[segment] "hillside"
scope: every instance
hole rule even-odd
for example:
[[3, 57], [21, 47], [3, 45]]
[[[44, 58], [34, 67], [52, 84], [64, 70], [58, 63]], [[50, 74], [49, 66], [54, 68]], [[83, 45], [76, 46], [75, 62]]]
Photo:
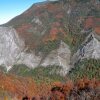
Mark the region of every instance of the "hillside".
[[[41, 96], [44, 97], [47, 95], [52, 98], [49, 100], [67, 100], [64, 96], [72, 98], [76, 97], [76, 100], [80, 100], [77, 96], [83, 96], [83, 92], [87, 92], [88, 87], [84, 87], [87, 86], [83, 81], [86, 76], [87, 78], [89, 89], [91, 95], [91, 91], [94, 91], [92, 96], [96, 98], [94, 94], [97, 92], [98, 93], [94, 87], [91, 89], [92, 86], [95, 86], [95, 84], [98, 84], [97, 89], [100, 84], [99, 79], [100, 81], [100, 72], [99, 74], [100, 68], [100, 0], [59, 0], [53, 1], [49, 0], [44, 2], [34, 4], [27, 10], [20, 15], [17, 16], [5, 24], [1, 25], [0, 28], [0, 76], [2, 80], [0, 82], [0, 100], [3, 96], [7, 95], [7, 97], [12, 98], [16, 97], [20, 100], [25, 96], [31, 97], [34, 96], [37, 98]], [[70, 80], [74, 81], [72, 82], [74, 89], [67, 84], [70, 91], [65, 90], [64, 92], [65, 94], [58, 90], [52, 90], [54, 84], [57, 83], [57, 88], [64, 89], [64, 85], [66, 88], [66, 82]], [[62, 97], [64, 99], [55, 99], [56, 96], [53, 95], [53, 93], [58, 96], [64, 94]], [[79, 89], [79, 90], [75, 88], [76, 87], [81, 87], [81, 85], [83, 90]], [[75, 94], [71, 93], [75, 91], [78, 95], [74, 95]], [[43, 91], [40, 90], [43, 86]], [[41, 100], [48, 100], [47, 98]], [[98, 98], [92, 100], [99, 100]], [[77, 83], [80, 86], [76, 86]], [[85, 84], [80, 84], [83, 82]], [[93, 83], [91, 87], [91, 82]], [[78, 91], [81, 93], [79, 95]], [[88, 97], [84, 94], [86, 98]], [[35, 100], [40, 100], [39, 98]], [[60, 84], [60, 88], [59, 86], [58, 84]], [[100, 89], [97, 90], [100, 91]], [[68, 96], [67, 94], [68, 91]], [[74, 99], [69, 99], [72, 100]]]
[[[5, 42], [4, 46], [2, 46], [2, 50], [6, 45], [7, 40], [8, 41], [13, 41], [14, 42], [11, 46], [10, 42], [7, 50], [10, 49], [11, 53], [5, 55], [6, 59], [4, 58], [6, 60], [5, 63], [1, 61], [4, 66], [6, 66], [7, 70], [12, 69], [13, 65], [24, 64], [30, 68], [34, 68], [38, 66], [44, 66], [53, 65], [62, 66], [62, 70], [59, 74], [64, 75], [74, 66], [73, 64], [77, 63], [78, 60], [88, 58], [87, 56], [81, 57], [81, 53], [88, 52], [83, 55], [88, 55], [89, 53], [89, 58], [95, 59], [94, 58], [99, 59], [100, 57], [99, 51], [98, 51], [100, 47], [99, 45], [100, 35], [99, 37], [100, 29], [99, 31], [100, 25], [100, 21], [99, 14], [100, 16], [99, 9], [99, 2], [95, 0], [85, 0], [84, 2], [80, 0], [58, 0], [56, 1], [48, 1], [41, 3], [34, 4], [26, 11], [21, 14], [21, 15], [17, 16], [1, 27], [1, 35], [5, 33], [4, 38], [5, 38], [4, 42]], [[6, 37], [8, 31], [9, 33], [12, 37], [12, 40], [11, 39]], [[93, 46], [89, 47], [90, 43], [91, 45], [95, 45], [97, 49], [95, 51]], [[14, 44], [15, 44], [17, 49], [16, 53], [15, 54], [15, 49], [13, 49]], [[78, 59], [76, 60], [74, 59], [77, 55]], [[12, 35], [14, 31], [15, 36], [12, 36]], [[9, 29], [5, 28], [3, 27], [10, 27]], [[92, 58], [91, 56], [94, 54]], [[5, 52], [4, 50], [3, 55]], [[13, 61], [10, 60], [13, 59]]]

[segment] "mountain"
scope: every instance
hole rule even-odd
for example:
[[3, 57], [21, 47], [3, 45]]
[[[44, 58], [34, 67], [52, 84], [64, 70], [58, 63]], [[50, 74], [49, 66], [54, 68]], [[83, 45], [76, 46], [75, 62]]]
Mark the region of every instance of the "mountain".
[[69, 71], [77, 62], [82, 60], [85, 59], [100, 59], [100, 51], [99, 53], [100, 45], [100, 17], [99, 19], [100, 13], [99, 11], [100, 9], [98, 0], [85, 0], [84, 2], [81, 0], [58, 0], [56, 1], [48, 1], [41, 3], [33, 4], [28, 10], [17, 16], [4, 25], [1, 25], [0, 30], [0, 47], [1, 45], [0, 54], [1, 58], [0, 59], [0, 65], [7, 67], [7, 71], [11, 70], [11, 69], [14, 65], [23, 64], [24, 64], [30, 68], [35, 68], [39, 66], [41, 66], [45, 67], [51, 65], [51, 66], [55, 65], [61, 67], [62, 67], [62, 69], [59, 73], [62, 75], [66, 75]]
[[[0, 100], [3, 100], [5, 95], [9, 97], [9, 99], [14, 98], [11, 100], [21, 100], [22, 97], [27, 95], [31, 97], [35, 95], [37, 98], [41, 96], [48, 96], [48, 95], [53, 97], [53, 93], [59, 93], [56, 95], [65, 95], [62, 90], [65, 89], [64, 92], [69, 93], [69, 96], [76, 96], [71, 92], [81, 93], [78, 95], [83, 95], [85, 90], [85, 92], [89, 91], [91, 93], [95, 93], [91, 97], [98, 93], [96, 90], [100, 84], [100, 81], [95, 81], [100, 79], [100, 72], [99, 74], [100, 68], [100, 0], [47, 0], [47, 1], [39, 3], [34, 4], [27, 10], [20, 15], [17, 16], [5, 24], [0, 25], [0, 79], [1, 77], [0, 84]], [[77, 85], [72, 89], [72, 84], [70, 81], [67, 85], [63, 85], [69, 80], [75, 81], [81, 79]], [[51, 91], [50, 90], [55, 84], [58, 86]], [[79, 91], [75, 88], [79, 86]], [[91, 79], [93, 80], [88, 80], [87, 78]], [[87, 97], [86, 95], [83, 97]]]

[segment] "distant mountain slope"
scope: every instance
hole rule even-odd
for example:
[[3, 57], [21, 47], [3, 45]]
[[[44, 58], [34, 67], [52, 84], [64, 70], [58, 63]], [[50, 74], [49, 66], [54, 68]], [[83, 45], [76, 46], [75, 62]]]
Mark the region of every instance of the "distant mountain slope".
[[[89, 1], [91, 0], [85, 0], [88, 2], [81, 2], [81, 0], [80, 1], [80, 2], [76, 0], [69, 0], [71, 1], [63, 0], [51, 2], [47, 2], [36, 4], [35, 4], [30, 8], [22, 14], [16, 17], [6, 24], [7, 26], [11, 26], [15, 28], [20, 36], [25, 40], [25, 45], [32, 49], [33, 48], [34, 48], [39, 44], [42, 42], [45, 42], [51, 40], [55, 40], [62, 37], [62, 38], [66, 36], [71, 32], [74, 34], [78, 34], [84, 28], [83, 24], [85, 19], [86, 19], [86, 23], [87, 21], [85, 28], [90, 28], [91, 26], [91, 19], [88, 18], [88, 16], [98, 17], [100, 13], [99, 12], [99, 8], [97, 8], [96, 1], [96, 0], [95, 1], [95, 3]], [[99, 20], [100, 21], [99, 17], [97, 20]], [[66, 1], [66, 3], [63, 2]]]
[[[6, 53], [9, 49], [11, 52], [6, 54], [5, 56], [3, 52], [3, 56], [7, 57], [3, 61], [1, 57], [1, 65], [2, 65], [6, 66], [9, 70], [11, 69], [13, 65], [20, 64], [24, 64], [30, 68], [34, 68], [40, 66], [44, 66], [53, 65], [62, 66], [63, 71], [60, 71], [60, 74], [65, 75], [75, 64], [76, 63], [82, 59], [92, 59], [90, 58], [96, 59], [100, 59], [99, 49], [100, 47], [100, 35], [99, 37], [100, 31], [100, 11], [99, 13], [100, 8], [99, 6], [100, 2], [97, 0], [58, 0], [56, 1], [47, 1], [42, 3], [38, 3], [31, 6], [28, 10], [21, 14], [21, 15], [17, 16], [7, 23], [3, 25], [0, 29], [1, 35], [4, 33], [7, 34], [9, 33], [10, 35], [6, 37], [6, 35], [3, 37], [0, 38], [3, 39], [5, 44], [2, 45], [2, 51], [7, 50], [5, 51]], [[10, 41], [12, 41], [12, 45], [7, 46], [9, 40]], [[18, 46], [14, 49], [13, 50], [13, 45], [14, 45]], [[88, 52], [93, 49], [93, 52]], [[91, 37], [91, 33], [93, 37], [92, 39]], [[17, 47], [19, 51], [16, 50]], [[0, 52], [1, 56], [2, 52]], [[11, 35], [12, 39], [10, 37]], [[8, 41], [6, 41], [7, 38]], [[16, 36], [18, 37], [13, 37]]]

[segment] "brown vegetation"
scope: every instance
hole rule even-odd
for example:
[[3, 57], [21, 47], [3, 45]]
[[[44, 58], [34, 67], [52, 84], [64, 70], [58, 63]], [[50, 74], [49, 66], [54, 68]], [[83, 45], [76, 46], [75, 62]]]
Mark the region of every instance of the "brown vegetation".
[[88, 79], [88, 78], [85, 78], [81, 79], [74, 83], [72, 81], [68, 81], [67, 83], [62, 86], [57, 86], [52, 88], [51, 91], [52, 92], [51, 95], [51, 100], [84, 100], [82, 99], [87, 100], [99, 100], [100, 98], [100, 81], [96, 80], [95, 78], [91, 80]]
[[[5, 91], [11, 94], [12, 98], [17, 96], [18, 100], [22, 100], [22, 98], [28, 97], [28, 99], [26, 100], [82, 100], [83, 97], [86, 100], [90, 99], [91, 100], [99, 100], [100, 98], [100, 81], [95, 79], [95, 78], [91, 80], [87, 78], [85, 78], [81, 79], [76, 82], [70, 81], [70, 80], [65, 83], [57, 82], [49, 83], [43, 82], [39, 84], [36, 84], [33, 79], [28, 77], [29, 78], [24, 78], [10, 75], [6, 75], [2, 73], [0, 73], [0, 91]], [[33, 98], [34, 99], [29, 99], [29, 98]], [[4, 93], [4, 97], [6, 96]]]
[[99, 34], [100, 34], [100, 23], [99, 25], [100, 21], [100, 18], [96, 18], [92, 16], [90, 16], [86, 19], [85, 24], [85, 29], [93, 28], [96, 33]]

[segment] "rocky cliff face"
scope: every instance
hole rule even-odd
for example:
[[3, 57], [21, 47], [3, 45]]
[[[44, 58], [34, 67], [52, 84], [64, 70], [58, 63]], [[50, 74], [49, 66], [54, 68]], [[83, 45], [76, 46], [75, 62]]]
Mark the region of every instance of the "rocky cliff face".
[[60, 72], [56, 72], [62, 75], [66, 75], [69, 71], [70, 69], [70, 65], [71, 51], [69, 46], [62, 41], [61, 41], [60, 45], [58, 49], [52, 51], [45, 59], [41, 65], [43, 66], [54, 65], [62, 66], [62, 68]]
[[18, 34], [14, 28], [8, 27], [0, 27], [0, 65], [2, 65], [6, 67], [8, 72], [8, 69], [9, 71], [11, 67], [12, 69], [13, 65], [18, 64], [26, 64], [28, 66], [33, 67], [37, 65], [35, 63], [34, 60], [37, 61], [39, 60], [37, 59], [36, 58], [34, 54], [31, 54], [25, 53], [25, 47], [24, 42], [23, 40], [19, 38]]
[[98, 35], [94, 33], [96, 32], [91, 32], [86, 38], [85, 40], [79, 48], [77, 52], [73, 55], [72, 59], [72, 63], [74, 64], [79, 62], [80, 61], [84, 60], [85, 59], [100, 59], [100, 40], [99, 42], [100, 37], [98, 36], [96, 36]]
[[18, 59], [22, 50], [24, 49], [24, 45], [22, 40], [19, 38], [17, 33], [16, 30], [10, 27], [0, 27], [0, 65], [4, 65], [7, 69], [8, 70], [15, 64]]

